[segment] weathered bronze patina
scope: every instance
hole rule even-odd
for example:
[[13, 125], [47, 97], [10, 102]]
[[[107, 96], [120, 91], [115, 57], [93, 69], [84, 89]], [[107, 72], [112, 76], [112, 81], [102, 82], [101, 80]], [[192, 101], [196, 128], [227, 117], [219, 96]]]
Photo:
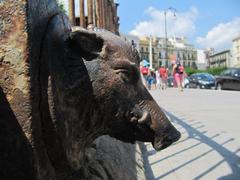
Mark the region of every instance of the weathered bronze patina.
[[1, 151], [0, 162], [0, 178], [8, 179], [86, 179], [88, 175], [87, 170], [87, 162], [85, 158], [85, 150], [97, 137], [107, 134], [120, 140], [133, 143], [137, 140], [151, 142], [156, 150], [161, 150], [180, 138], [180, 134], [171, 124], [160, 108], [143, 85], [140, 77], [138, 52], [129, 43], [120, 37], [106, 31], [94, 32], [76, 28], [72, 29], [67, 18], [57, 7], [55, 1], [34, 0], [22, 1], [1, 1], [0, 8], [1, 15], [0, 24], [1, 29], [0, 60], [0, 144]]

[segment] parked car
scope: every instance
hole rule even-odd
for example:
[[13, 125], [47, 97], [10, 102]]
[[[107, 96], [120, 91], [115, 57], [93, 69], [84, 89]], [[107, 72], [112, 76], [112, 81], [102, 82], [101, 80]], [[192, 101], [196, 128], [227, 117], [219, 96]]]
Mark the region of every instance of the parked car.
[[184, 80], [183, 84], [184, 88], [189, 88], [189, 77], [185, 77]]
[[215, 77], [212, 75], [208, 73], [196, 73], [194, 74], [193, 74], [188, 78], [189, 82], [188, 87], [190, 88], [207, 89], [214, 89], [215, 85]]
[[[167, 79], [167, 86], [170, 87], [174, 87], [174, 81], [173, 76], [169, 76]], [[189, 88], [189, 78], [187, 77], [185, 77], [183, 83], [183, 87], [188, 88]], [[176, 84], [175, 85], [176, 87]]]
[[170, 87], [174, 87], [173, 76], [168, 76], [167, 81], [167, 86]]
[[218, 76], [216, 76], [216, 81], [215, 88], [220, 90], [224, 89], [225, 90], [240, 90], [240, 68], [229, 68], [224, 71]]

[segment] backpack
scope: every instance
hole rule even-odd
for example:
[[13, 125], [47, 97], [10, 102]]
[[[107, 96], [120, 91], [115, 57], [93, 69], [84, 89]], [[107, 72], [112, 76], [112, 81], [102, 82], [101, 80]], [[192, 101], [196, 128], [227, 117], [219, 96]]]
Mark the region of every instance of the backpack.
[[184, 70], [184, 68], [181, 64], [177, 64], [176, 71], [176, 73], [181, 74], [183, 74]]

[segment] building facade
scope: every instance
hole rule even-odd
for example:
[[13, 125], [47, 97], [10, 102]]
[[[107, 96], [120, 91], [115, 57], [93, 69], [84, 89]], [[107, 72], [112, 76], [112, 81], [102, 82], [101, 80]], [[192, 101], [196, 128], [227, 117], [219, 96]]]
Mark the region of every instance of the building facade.
[[232, 67], [240, 67], [240, 36], [236, 37], [238, 38], [233, 39], [232, 55], [233, 56], [232, 61]]
[[208, 67], [208, 63], [206, 62], [208, 62], [206, 57], [205, 50], [199, 49], [197, 51], [197, 65], [198, 69], [203, 70], [204, 70]]
[[[79, 0], [79, 7], [75, 7], [75, 5], [74, 0], [68, 0], [69, 8], [68, 7], [69, 12], [68, 13], [70, 21], [71, 22], [73, 26], [78, 26], [89, 29], [97, 28], [101, 29], [105, 29], [119, 35], [119, 18], [117, 15], [117, 9], [119, 4], [114, 2], [114, 0]], [[75, 15], [75, 8], [79, 8], [80, 15], [77, 18]]]
[[165, 38], [157, 37], [141, 37], [139, 40], [139, 50], [141, 58], [141, 60], [145, 59], [149, 61], [150, 63], [152, 57], [152, 66], [154, 69], [158, 68], [162, 65], [167, 66], [165, 67], [171, 68], [171, 65], [172, 61], [177, 59], [181, 61], [181, 62], [185, 67], [189, 67], [196, 68], [197, 52], [193, 45], [188, 44], [186, 39], [184, 38], [169, 38], [167, 44], [167, 49], [166, 46], [166, 40]]
[[120, 36], [126, 39], [127, 40], [139, 51], [139, 38], [137, 36], [131, 35], [120, 34]]
[[215, 53], [209, 56], [209, 68], [220, 67], [231, 67], [231, 52], [230, 50], [226, 50], [224, 51], [220, 51], [222, 52]]

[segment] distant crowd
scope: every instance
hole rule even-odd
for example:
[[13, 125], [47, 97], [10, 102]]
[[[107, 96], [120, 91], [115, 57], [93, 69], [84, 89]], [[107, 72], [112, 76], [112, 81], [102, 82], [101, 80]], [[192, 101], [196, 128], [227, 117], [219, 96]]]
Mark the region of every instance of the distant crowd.
[[[157, 69], [150, 69], [148, 64], [144, 65], [141, 65], [140, 68], [141, 73], [144, 85], [150, 90], [159, 89], [165, 90], [167, 87], [171, 86], [169, 83], [173, 83], [172, 86], [177, 88], [179, 88], [180, 91], [183, 91], [184, 83], [184, 78], [188, 75], [185, 73], [184, 66], [179, 62], [181, 61], [172, 61], [171, 71], [166, 67], [162, 65], [162, 66]], [[168, 82], [171, 76], [172, 80], [172, 81]]]

